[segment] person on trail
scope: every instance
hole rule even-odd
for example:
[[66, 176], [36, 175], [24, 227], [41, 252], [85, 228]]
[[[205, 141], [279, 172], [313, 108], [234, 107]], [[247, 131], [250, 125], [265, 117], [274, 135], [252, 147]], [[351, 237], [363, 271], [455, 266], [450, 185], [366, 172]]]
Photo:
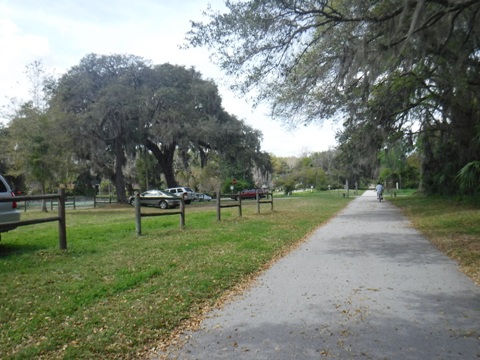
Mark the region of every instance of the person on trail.
[[382, 184], [379, 182], [376, 186], [377, 197], [378, 199], [382, 199], [383, 197], [383, 189], [384, 189]]

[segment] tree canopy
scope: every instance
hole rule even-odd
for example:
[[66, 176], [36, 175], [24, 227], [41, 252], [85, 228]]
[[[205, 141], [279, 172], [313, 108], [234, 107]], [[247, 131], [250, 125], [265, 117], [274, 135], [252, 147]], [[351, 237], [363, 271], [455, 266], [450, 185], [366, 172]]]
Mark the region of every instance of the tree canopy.
[[[194, 69], [170, 64], [154, 65], [139, 57], [131, 55], [102, 55], [90, 54], [81, 60], [79, 65], [73, 67], [59, 79], [51, 104], [54, 115], [62, 122], [67, 130], [66, 136], [75, 139], [75, 155], [87, 164], [94, 173], [112, 181], [116, 188], [119, 201], [126, 202], [125, 187], [125, 171], [129, 162], [143, 154], [145, 168], [148, 151], [155, 158], [169, 188], [178, 185], [175, 174], [180, 170], [174, 159], [180, 159], [180, 167], [189, 175], [190, 157], [200, 154], [202, 167], [206, 165], [211, 153], [224, 159], [226, 163], [242, 164], [244, 171], [249, 172], [258, 164], [265, 165], [265, 160], [260, 148], [261, 133], [251, 128], [223, 109], [217, 87], [212, 81], [202, 79], [201, 74]], [[223, 173], [219, 176], [232, 175]]]
[[[422, 156], [423, 184], [427, 192], [452, 192], [457, 188], [456, 175], [464, 166], [480, 158], [479, 136], [480, 132], [480, 47], [480, 3], [476, 0], [365, 0], [267, 0], [233, 1], [226, 0], [227, 12], [222, 14], [209, 8], [205, 11], [206, 22], [194, 22], [186, 40], [192, 46], [206, 46], [212, 49], [213, 57], [228, 74], [236, 77], [239, 91], [246, 92], [255, 88], [260, 100], [269, 100], [272, 106], [272, 115], [287, 123], [300, 124], [314, 121], [321, 122], [336, 115], [343, 117], [346, 126], [340, 138], [344, 151], [350, 152], [360, 149], [370, 162], [365, 168], [370, 170], [378, 159], [373, 154], [400, 141], [415, 144]], [[356, 152], [348, 161], [368, 161]]]
[[54, 103], [62, 114], [66, 115], [65, 127], [69, 136], [76, 139], [76, 154], [81, 158], [87, 160], [93, 170], [102, 176], [112, 181], [115, 186], [120, 201], [127, 202], [123, 169], [127, 160], [127, 156], [133, 152], [135, 147], [137, 131], [139, 104], [141, 100], [139, 89], [141, 69], [147, 66], [142, 58], [131, 56], [122, 55], [100, 56], [90, 54], [81, 60], [79, 65], [73, 67], [61, 77], [54, 99]]

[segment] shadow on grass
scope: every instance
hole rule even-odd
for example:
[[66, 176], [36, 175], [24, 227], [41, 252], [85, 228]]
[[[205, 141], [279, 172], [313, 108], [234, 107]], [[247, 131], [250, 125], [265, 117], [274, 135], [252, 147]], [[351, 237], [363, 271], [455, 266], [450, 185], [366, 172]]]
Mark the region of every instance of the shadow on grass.
[[0, 242], [0, 258], [6, 258], [10, 256], [17, 255], [33, 253], [39, 250], [48, 248], [44, 245], [36, 244], [29, 244], [23, 243], [19, 244], [15, 243], [6, 243]]

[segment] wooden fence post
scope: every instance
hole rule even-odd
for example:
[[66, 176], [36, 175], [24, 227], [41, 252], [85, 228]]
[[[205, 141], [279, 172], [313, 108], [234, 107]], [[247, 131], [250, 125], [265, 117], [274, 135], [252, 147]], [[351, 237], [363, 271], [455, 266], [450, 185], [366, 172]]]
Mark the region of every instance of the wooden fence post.
[[134, 200], [135, 205], [135, 209], [136, 225], [136, 232], [137, 236], [140, 236], [141, 234], [141, 212], [140, 199], [140, 195], [137, 191], [135, 194], [135, 202]]
[[240, 196], [240, 192], [238, 195], [239, 203], [239, 217], [242, 217], [242, 197]]
[[180, 225], [182, 229], [185, 227], [185, 203], [183, 198], [182, 197], [180, 204]]
[[220, 201], [221, 203], [220, 196], [220, 189], [218, 189], [216, 198], [217, 196], [216, 203], [217, 221], [220, 221], [221, 219], [221, 214]]
[[59, 197], [58, 202], [58, 206], [59, 228], [59, 246], [61, 250], [65, 250], [67, 247], [66, 223], [65, 206], [65, 189], [61, 188], [58, 191]]

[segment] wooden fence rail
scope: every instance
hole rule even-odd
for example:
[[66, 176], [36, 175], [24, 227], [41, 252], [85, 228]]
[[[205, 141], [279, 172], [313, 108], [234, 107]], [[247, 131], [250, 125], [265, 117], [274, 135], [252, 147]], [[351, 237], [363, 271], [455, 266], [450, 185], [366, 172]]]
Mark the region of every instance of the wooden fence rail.
[[4, 223], [0, 225], [0, 228], [4, 228], [24, 226], [42, 223], [58, 221], [59, 231], [59, 246], [62, 251], [67, 248], [66, 222], [65, 209], [65, 189], [59, 189], [57, 194], [36, 195], [26, 196], [21, 196], [9, 198], [1, 198], [0, 202], [14, 202], [42, 200], [58, 200], [58, 216], [38, 219], [26, 220], [16, 222]]
[[109, 196], [101, 195], [95, 195], [93, 199], [94, 207], [95, 209], [97, 206], [97, 204], [111, 204], [114, 199], [112, 196], [108, 195]]
[[[74, 196], [72, 197], [65, 197], [65, 207], [69, 206], [73, 206], [73, 209], [76, 210], [76, 197]], [[58, 206], [59, 201], [56, 199], [52, 199], [54, 198], [50, 199], [50, 207], [52, 212], [54, 208], [56, 206]]]

